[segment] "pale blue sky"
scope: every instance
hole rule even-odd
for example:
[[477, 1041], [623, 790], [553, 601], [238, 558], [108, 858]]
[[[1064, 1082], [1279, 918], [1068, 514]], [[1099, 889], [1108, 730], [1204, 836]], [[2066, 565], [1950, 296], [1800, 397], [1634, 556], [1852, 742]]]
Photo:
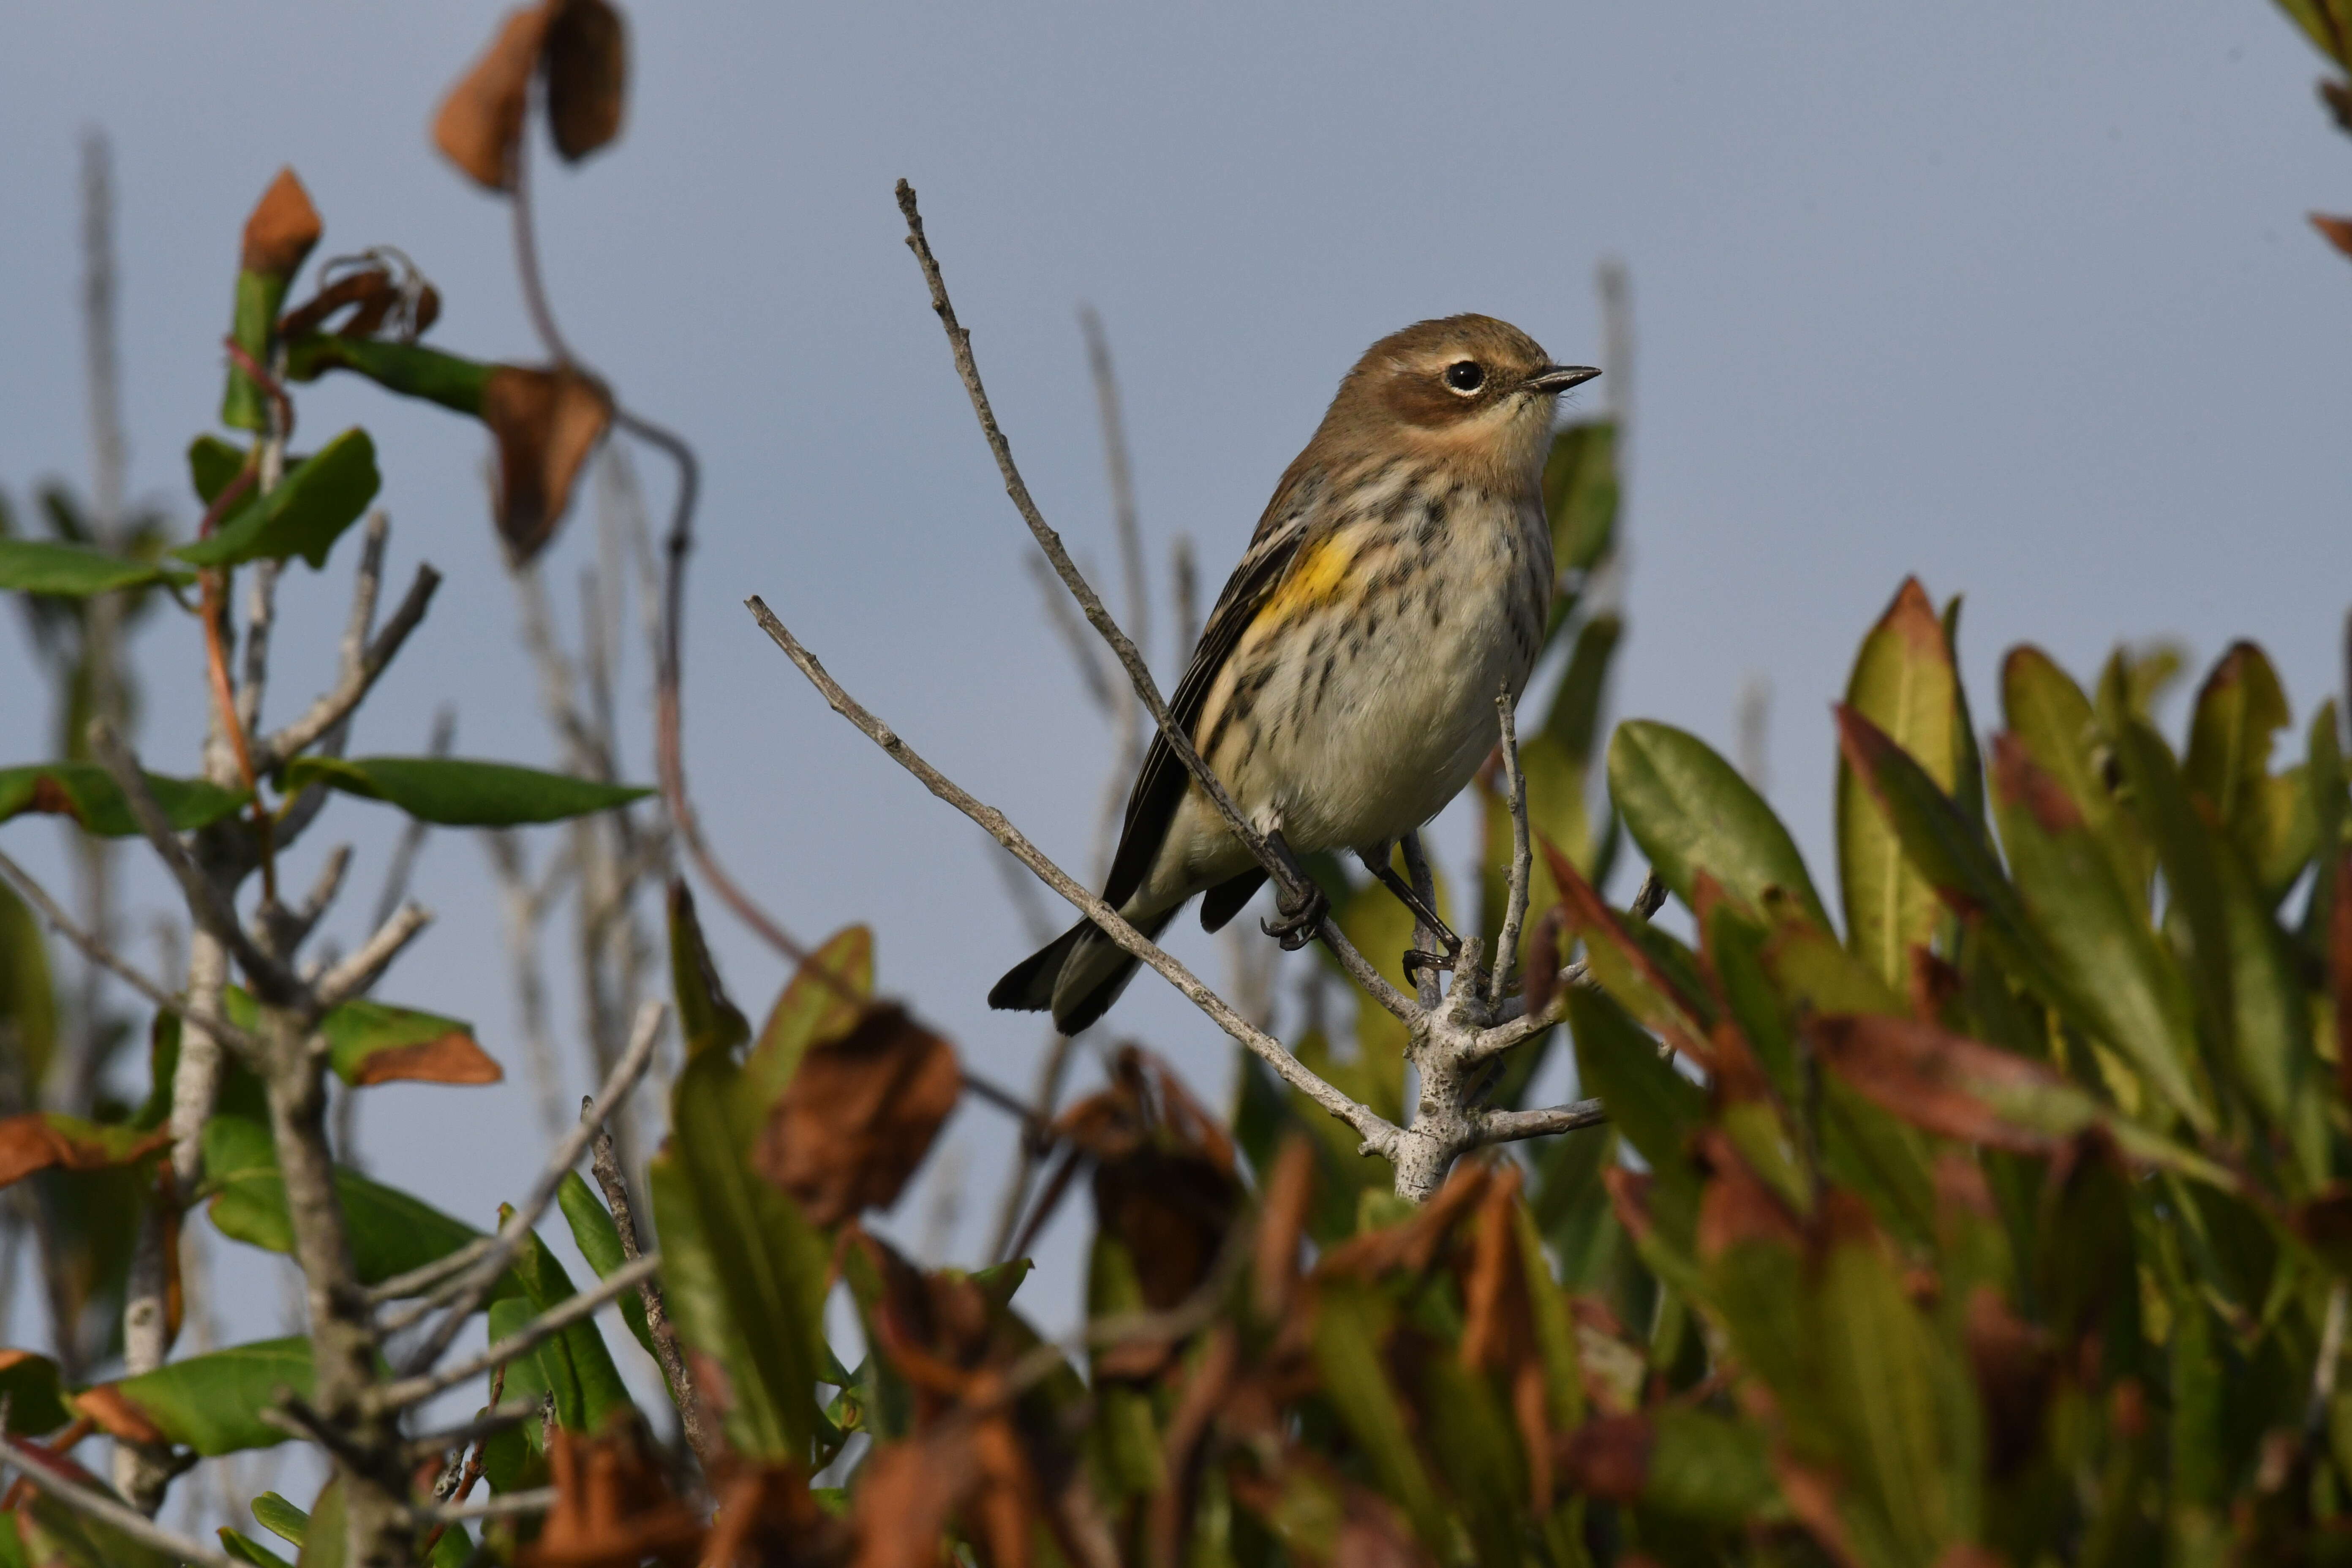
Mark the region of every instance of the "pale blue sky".
[[[981, 1005], [987, 983], [1026, 948], [980, 837], [827, 712], [738, 607], [755, 590], [908, 740], [1075, 865], [1088, 853], [1104, 747], [1062, 651], [1038, 617], [1019, 524], [999, 490], [901, 238], [890, 183], [910, 176], [1013, 446], [1046, 512], [1095, 563], [1110, 564], [1107, 506], [1076, 307], [1102, 311], [1124, 378], [1145, 530], [1192, 534], [1212, 592], [1343, 369], [1369, 341], [1414, 318], [1473, 309], [1512, 319], [1567, 361], [1600, 353], [1592, 265], [1614, 254], [1632, 269], [1639, 337], [1619, 712], [1667, 718], [1728, 745], [1742, 680], [1769, 677], [1773, 796], [1826, 874], [1834, 698], [1855, 641], [1906, 571], [1969, 600], [1963, 651], [1983, 719], [2000, 649], [2031, 637], [2082, 673], [2118, 637], [2182, 637], [2201, 665], [2240, 634], [2270, 648], [2301, 711], [2332, 689], [2352, 557], [2352, 269], [2304, 226], [2306, 209], [2352, 206], [2352, 151], [2314, 101], [2319, 58], [2260, 0], [2219, 5], [1623, 6], [638, 6], [628, 132], [610, 153], [541, 182], [550, 276], [569, 334], [636, 405], [691, 435], [708, 466], [688, 657], [689, 753], [709, 832], [748, 883], [804, 936], [860, 918], [878, 927], [883, 976], [996, 1078], [1025, 1082], [1040, 1030]], [[423, 134], [436, 96], [488, 35], [484, 6], [88, 4], [20, 10], [0, 58], [0, 485], [87, 471], [74, 291], [76, 137], [95, 122], [115, 138], [134, 489], [186, 505], [178, 453], [213, 416], [238, 224], [279, 163], [296, 164], [329, 225], [323, 255], [394, 242], [440, 284], [445, 347], [528, 356], [501, 209], [441, 165]], [[418, 749], [436, 702], [457, 698], [462, 752], [551, 760], [483, 510], [475, 426], [332, 383], [304, 395], [306, 431], [366, 421], [381, 443], [398, 575], [425, 555], [449, 577], [425, 632], [367, 711], [361, 750]], [[514, 1088], [376, 1090], [364, 1143], [382, 1172], [477, 1221], [535, 1163], [490, 889], [477, 846], [445, 834], [427, 850], [419, 890], [440, 917], [383, 994], [476, 1018]], [[170, 625], [143, 641], [152, 765], [186, 772], [202, 708], [192, 637]], [[1219, 1094], [1228, 1053], [1214, 1032], [1147, 977], [1114, 1017]], [[281, 649], [323, 649], [342, 610], [350, 543], [320, 579], [294, 572]], [[1008, 1144], [1002, 1120], [975, 1108], [953, 1123], [976, 1233]], [[763, 1008], [782, 970], [722, 915], [711, 917], [725, 970], [747, 1008]], [[47, 743], [37, 688], [0, 682], [7, 761]], [[336, 808], [373, 885], [393, 819], [352, 803]], [[1075, 1305], [1066, 1244], [1025, 1303], [1051, 1321]], [[592, 551], [583, 529], [550, 558], [559, 605]], [[56, 867], [51, 827], [7, 827], [6, 847]]]

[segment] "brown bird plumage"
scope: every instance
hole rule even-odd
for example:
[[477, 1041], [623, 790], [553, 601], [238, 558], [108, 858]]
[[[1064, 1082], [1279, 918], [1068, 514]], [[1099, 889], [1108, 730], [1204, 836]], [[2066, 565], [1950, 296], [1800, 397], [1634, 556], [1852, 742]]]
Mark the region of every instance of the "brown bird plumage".
[[[1493, 317], [1465, 315], [1417, 323], [1374, 344], [1347, 374], [1314, 437], [1289, 467], [1215, 605], [1171, 702], [1172, 714], [1255, 826], [1302, 853], [1349, 848], [1375, 854], [1437, 813], [1468, 781], [1496, 740], [1496, 697], [1519, 695], [1539, 648], [1554, 573], [1538, 483], [1557, 395], [1599, 372], [1553, 364], [1530, 337]], [[1204, 891], [1203, 926], [1215, 931], [1234, 916], [1266, 878], [1156, 734], [1128, 804], [1123, 831], [1103, 898], [1139, 929], [1155, 935], [1190, 898]], [[988, 997], [993, 1007], [1053, 1011], [1058, 1028], [1074, 1034], [1101, 1017], [1132, 973], [1136, 961], [1084, 921], [1003, 976]]]

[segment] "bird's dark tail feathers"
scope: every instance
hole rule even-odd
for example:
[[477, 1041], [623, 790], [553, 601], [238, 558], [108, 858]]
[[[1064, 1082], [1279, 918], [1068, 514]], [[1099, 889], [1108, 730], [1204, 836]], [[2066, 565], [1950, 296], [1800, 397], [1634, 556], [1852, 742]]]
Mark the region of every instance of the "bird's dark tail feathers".
[[[1124, 990], [1139, 963], [1088, 921], [1082, 921], [1005, 973], [988, 994], [989, 1006], [1001, 1010], [1050, 1011], [1059, 1032], [1073, 1037], [1100, 1019]], [[1174, 915], [1172, 910], [1135, 924], [1146, 936], [1156, 936]]]

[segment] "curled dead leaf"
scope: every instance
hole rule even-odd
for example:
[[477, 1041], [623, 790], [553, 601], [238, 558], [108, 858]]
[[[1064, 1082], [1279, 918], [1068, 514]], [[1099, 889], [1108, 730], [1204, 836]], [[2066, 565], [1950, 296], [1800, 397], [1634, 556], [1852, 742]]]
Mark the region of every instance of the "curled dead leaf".
[[1299, 1246], [1314, 1186], [1314, 1153], [1306, 1133], [1295, 1132], [1284, 1142], [1265, 1184], [1253, 1273], [1253, 1301], [1259, 1317], [1271, 1323], [1286, 1316], [1297, 1288], [1299, 1269]]
[[2352, 219], [2316, 213], [2309, 214], [2309, 220], [2315, 230], [2340, 252], [2352, 257]]
[[1059, 1137], [1095, 1163], [1093, 1191], [1100, 1230], [1123, 1245], [1133, 1261], [1147, 1308], [1161, 1311], [1178, 1306], [1210, 1274], [1241, 1205], [1243, 1193], [1230, 1138], [1170, 1068], [1150, 1055], [1129, 1046], [1113, 1060], [1109, 1088], [1071, 1107], [1055, 1125]]
[[849, 1521], [827, 1513], [812, 1495], [805, 1472], [792, 1465], [737, 1468], [715, 1484], [717, 1511], [698, 1560], [707, 1568], [757, 1563], [762, 1568], [831, 1568], [846, 1561], [852, 1543]]
[[548, 542], [567, 510], [575, 479], [610, 426], [613, 407], [608, 391], [595, 379], [568, 366], [546, 370], [501, 364], [491, 371], [483, 390], [481, 416], [498, 444], [500, 465], [496, 523], [513, 560], [528, 562]]
[[471, 179], [486, 188], [501, 191], [511, 188], [513, 153], [522, 132], [530, 83], [552, 16], [553, 5], [521, 5], [508, 13], [489, 47], [448, 91], [436, 118], [432, 137], [437, 148]]
[[946, 1040], [918, 1024], [897, 1004], [872, 1005], [847, 1034], [811, 1047], [772, 1112], [754, 1160], [761, 1173], [793, 1196], [814, 1224], [830, 1227], [868, 1208], [886, 1208], [894, 1203], [961, 1097], [962, 1079], [954, 1051]]
[[571, 0], [554, 6], [544, 37], [547, 100], [551, 133], [558, 151], [567, 161], [576, 162], [611, 142], [619, 134], [625, 108], [627, 50], [625, 24], [618, 11], [604, 0]]
[[284, 282], [293, 277], [322, 234], [322, 224], [303, 186], [290, 167], [282, 167], [248, 217], [243, 234], [241, 269]]

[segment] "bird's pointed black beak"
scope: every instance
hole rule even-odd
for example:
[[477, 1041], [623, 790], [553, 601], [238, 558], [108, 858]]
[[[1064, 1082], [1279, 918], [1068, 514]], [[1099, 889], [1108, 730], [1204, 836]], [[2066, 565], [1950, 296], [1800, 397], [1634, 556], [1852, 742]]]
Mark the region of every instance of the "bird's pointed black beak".
[[1597, 367], [1579, 366], [1548, 365], [1523, 383], [1525, 390], [1541, 395], [1554, 395], [1572, 388], [1599, 376], [1602, 372]]

